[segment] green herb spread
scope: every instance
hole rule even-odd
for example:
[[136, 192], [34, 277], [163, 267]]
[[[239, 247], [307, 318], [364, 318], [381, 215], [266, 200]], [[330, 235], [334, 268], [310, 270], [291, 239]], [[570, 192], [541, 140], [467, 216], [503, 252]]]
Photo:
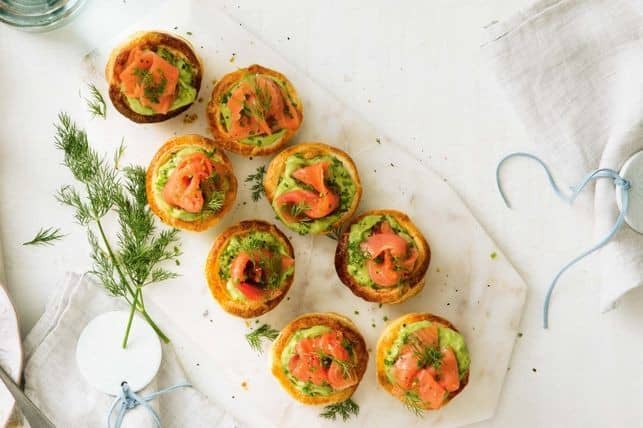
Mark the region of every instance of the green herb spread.
[[[291, 229], [303, 235], [310, 233], [319, 233], [328, 230], [343, 214], [347, 212], [352, 204], [356, 191], [356, 186], [349, 172], [340, 160], [333, 156], [327, 155], [320, 156], [310, 159], [305, 159], [298, 153], [289, 157], [286, 161], [285, 169], [277, 187], [272, 204], [280, 220]], [[334, 212], [325, 217], [308, 221], [290, 222], [279, 215], [280, 209], [277, 200], [283, 194], [296, 189], [310, 190], [315, 191], [312, 187], [300, 182], [292, 177], [292, 173], [297, 170], [322, 161], [328, 161], [330, 165], [327, 171], [326, 182], [331, 190], [340, 196], [340, 205]]]
[[[170, 107], [170, 111], [183, 107], [192, 103], [196, 99], [197, 91], [192, 85], [194, 72], [193, 67], [181, 53], [165, 46], [159, 46], [156, 53], [164, 59], [179, 69], [179, 79], [177, 84], [176, 97]], [[153, 101], [158, 102], [158, 94], [162, 93], [164, 89], [163, 80], [157, 86], [149, 85], [145, 85], [146, 75], [152, 77], [145, 71], [141, 71], [141, 78], [144, 84], [145, 96]], [[127, 101], [131, 109], [137, 113], [143, 115], [151, 115], [158, 114], [151, 108], [143, 105], [138, 98], [127, 97]]]

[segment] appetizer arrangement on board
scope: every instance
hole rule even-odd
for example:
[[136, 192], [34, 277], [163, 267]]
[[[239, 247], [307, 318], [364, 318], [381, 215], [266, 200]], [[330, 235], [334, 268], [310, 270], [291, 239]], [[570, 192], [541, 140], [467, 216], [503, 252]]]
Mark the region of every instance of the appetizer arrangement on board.
[[356, 295], [368, 301], [383, 303], [400, 303], [420, 292], [424, 286], [424, 280], [430, 261], [430, 249], [424, 237], [407, 215], [395, 210], [375, 210], [364, 213], [350, 221], [339, 238], [335, 256], [335, 267], [340, 280]]
[[301, 234], [326, 234], [338, 228], [355, 213], [361, 199], [362, 189], [356, 166], [348, 154], [334, 147], [320, 143], [300, 143], [282, 151], [270, 162], [263, 183], [266, 196], [277, 216], [288, 228]]
[[[320, 142], [303, 142], [284, 148], [302, 126], [304, 106], [291, 82], [283, 74], [256, 64], [224, 75], [214, 86], [206, 111], [213, 139], [195, 135], [176, 136], [165, 143], [154, 156], [146, 173], [146, 190], [149, 207], [165, 224], [186, 230], [203, 231], [218, 223], [233, 207], [237, 194], [237, 178], [224, 150], [247, 156], [277, 154], [260, 176], [255, 194], [263, 190], [276, 218], [289, 229], [302, 235], [327, 235], [338, 239], [334, 261], [337, 277], [355, 295], [369, 302], [397, 305], [422, 291], [432, 254], [426, 238], [405, 213], [390, 209], [371, 210], [354, 217], [363, 194], [358, 170], [347, 152]], [[261, 350], [261, 338], [274, 340], [271, 353], [272, 373], [287, 392], [301, 403], [327, 406], [328, 416], [357, 414], [358, 406], [350, 399], [364, 375], [370, 356], [364, 339], [351, 319], [335, 313], [309, 313], [297, 317], [279, 332], [265, 324], [247, 336], [253, 348]], [[412, 313], [395, 320], [384, 330], [376, 346], [376, 378], [383, 389], [405, 403], [416, 414], [444, 406], [468, 384], [470, 357], [464, 338], [452, 324], [436, 315]], [[263, 220], [241, 220], [217, 235], [205, 264], [205, 274], [212, 296], [227, 313], [244, 318], [255, 318], [272, 310], [284, 299], [295, 279], [295, 254], [289, 239], [276, 226]], [[197, 98], [203, 74], [202, 65], [188, 42], [179, 37], [159, 32], [138, 33], [112, 53], [106, 68], [110, 99], [117, 110], [136, 123], [162, 122], [186, 110]]]
[[282, 330], [272, 346], [271, 355], [272, 372], [285, 390], [295, 399], [305, 404], [326, 405], [342, 402], [350, 398], [360, 382], [367, 367], [368, 355], [364, 339], [350, 319], [335, 313], [310, 313], [294, 319]]
[[222, 148], [243, 155], [270, 155], [281, 149], [295, 134], [303, 121], [303, 107], [295, 89], [286, 77], [279, 72], [257, 65], [252, 65], [247, 68], [240, 69], [224, 76], [215, 85], [207, 110], [207, 115], [213, 137], [219, 141]]
[[224, 310], [232, 314], [245, 318], [257, 317], [273, 309], [285, 296], [294, 280], [295, 266], [294, 250], [287, 237], [274, 225], [258, 220], [244, 221], [227, 229], [219, 235], [213, 245], [206, 262], [206, 277], [212, 294]]
[[435, 315], [424, 313], [411, 313], [403, 316], [395, 320], [387, 327], [378, 340], [376, 352], [376, 367], [378, 383], [388, 392], [402, 401], [407, 407], [420, 414], [424, 410], [432, 410], [440, 408], [463, 390], [467, 384], [471, 359], [464, 338], [450, 322]]
[[237, 182], [231, 162], [223, 151], [218, 148], [212, 140], [198, 135], [185, 135], [170, 139], [157, 152], [147, 169], [146, 184], [148, 203], [153, 212], [165, 223], [171, 226], [187, 230], [202, 231], [216, 224], [232, 207], [236, 198]]
[[189, 108], [194, 102], [200, 89], [203, 73], [201, 62], [188, 41], [178, 36], [162, 32], [141, 32], [135, 34], [123, 44], [112, 51], [106, 67], [106, 77], [109, 87], [109, 96], [115, 108], [126, 117], [134, 122], [145, 123], [161, 122], [176, 116]]

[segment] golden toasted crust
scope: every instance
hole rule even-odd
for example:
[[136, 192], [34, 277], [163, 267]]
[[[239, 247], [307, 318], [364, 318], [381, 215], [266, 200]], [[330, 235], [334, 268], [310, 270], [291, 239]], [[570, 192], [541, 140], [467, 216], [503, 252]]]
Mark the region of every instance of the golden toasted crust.
[[[233, 168], [232, 164], [224, 152], [216, 147], [213, 141], [199, 135], [192, 134], [188, 135], [178, 136], [167, 141], [157, 152], [151, 161], [146, 173], [146, 189], [148, 202], [151, 209], [162, 221], [170, 226], [186, 230], [197, 231], [202, 231], [207, 229], [215, 224], [226, 215], [229, 210], [233, 207], [237, 192], [237, 181], [233, 172]], [[154, 196], [153, 189], [156, 171], [171, 158], [174, 153], [186, 147], [193, 147], [195, 146], [201, 147], [209, 151], [212, 151], [221, 157], [221, 164], [229, 171], [226, 175], [230, 188], [226, 193], [224, 202], [221, 210], [210, 216], [194, 221], [187, 221], [171, 216], [159, 206]]]
[[220, 265], [219, 258], [220, 253], [225, 250], [230, 239], [235, 236], [260, 231], [269, 233], [277, 239], [286, 249], [289, 256], [294, 260], [295, 258], [293, 247], [288, 239], [276, 226], [261, 220], [249, 220], [230, 227], [218, 236], [211, 249], [206, 262], [205, 270], [209, 288], [212, 294], [224, 310], [239, 317], [250, 318], [259, 316], [273, 309], [285, 296], [289, 290], [294, 280], [294, 273], [285, 279], [283, 284], [269, 300], [263, 301], [253, 301], [247, 300], [242, 302], [234, 300], [230, 297], [226, 287], [226, 281], [219, 276]]
[[181, 37], [167, 33], [152, 31], [148, 32], [142, 31], [134, 34], [124, 43], [112, 50], [106, 66], [105, 74], [109, 89], [109, 96], [115, 108], [126, 117], [137, 123], [152, 123], [164, 121], [178, 115], [188, 109], [192, 103], [164, 114], [142, 115], [131, 109], [124, 94], [121, 90], [120, 74], [126, 65], [130, 51], [135, 48], [156, 50], [159, 45], [166, 46], [183, 54], [190, 64], [194, 66], [194, 73], [191, 85], [199, 93], [203, 74], [203, 67], [190, 42]]
[[[364, 213], [352, 220], [343, 230], [337, 243], [335, 258], [335, 269], [341, 281], [356, 295], [368, 301], [388, 304], [400, 303], [419, 293], [425, 285], [425, 276], [429, 266], [431, 255], [430, 248], [425, 238], [406, 214], [395, 210], [373, 210]], [[418, 251], [418, 257], [415, 267], [408, 277], [408, 286], [376, 289], [359, 284], [348, 271], [349, 249], [349, 236], [351, 226], [369, 215], [388, 215], [394, 218], [409, 234], [416, 244]]]
[[[327, 405], [344, 401], [352, 396], [363, 376], [366, 370], [369, 356], [364, 339], [353, 322], [348, 318], [336, 313], [308, 313], [293, 320], [282, 330], [272, 346], [271, 353], [271, 365], [273, 374], [288, 393], [299, 402], [310, 405]], [[332, 393], [327, 396], [311, 396], [304, 394], [295, 388], [282, 369], [280, 359], [285, 347], [293, 334], [300, 330], [318, 325], [327, 326], [334, 330], [342, 331], [345, 336], [352, 344], [357, 359], [355, 367], [358, 383], [349, 388]]]
[[[378, 383], [390, 394], [397, 397], [394, 391], [395, 385], [389, 381], [385, 371], [385, 362], [386, 353], [392, 346], [398, 336], [400, 329], [409, 324], [421, 321], [430, 321], [439, 325], [450, 329], [459, 332], [448, 320], [432, 314], [426, 313], [410, 313], [399, 318], [390, 323], [381, 335], [378, 341], [376, 349], [376, 375]], [[443, 405], [443, 406], [456, 396], [466, 387], [469, 377], [469, 369], [460, 381], [460, 385], [459, 389], [449, 394]]]
[[330, 155], [340, 160], [348, 172], [355, 185], [355, 194], [351, 205], [348, 210], [325, 230], [317, 234], [323, 234], [335, 229], [341, 225], [351, 217], [356, 211], [361, 199], [362, 191], [362, 187], [358, 172], [352, 158], [345, 152], [337, 148], [322, 143], [310, 142], [295, 145], [280, 152], [270, 163], [265, 175], [263, 184], [265, 193], [268, 201], [272, 204], [280, 179], [285, 169], [287, 159], [294, 154], [298, 154], [302, 155], [304, 159], [310, 159], [322, 155]]
[[303, 106], [294, 87], [288, 79], [282, 74], [278, 72], [256, 64], [248, 67], [235, 71], [224, 76], [215, 84], [209, 104], [208, 104], [206, 113], [209, 121], [211, 131], [218, 144], [223, 148], [241, 155], [252, 156], [268, 155], [276, 152], [280, 149], [294, 136], [298, 129], [294, 130], [286, 129], [283, 137], [277, 142], [271, 145], [261, 147], [242, 143], [237, 139], [229, 138], [225, 129], [219, 120], [220, 114], [219, 101], [224, 94], [246, 74], [262, 74], [272, 76], [285, 83], [286, 89], [290, 98], [296, 102], [295, 110], [299, 118], [300, 127], [303, 120]]

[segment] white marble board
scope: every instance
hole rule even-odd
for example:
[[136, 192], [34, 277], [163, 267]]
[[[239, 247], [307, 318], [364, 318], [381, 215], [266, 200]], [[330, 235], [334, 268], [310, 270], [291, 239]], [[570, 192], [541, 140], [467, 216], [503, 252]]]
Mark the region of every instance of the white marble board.
[[[296, 278], [287, 299], [259, 320], [279, 328], [298, 315], [313, 311], [335, 311], [348, 316], [359, 326], [372, 353], [367, 372], [354, 397], [361, 407], [360, 416], [341, 426], [418, 426], [451, 427], [464, 425], [492, 417], [497, 404], [517, 333], [526, 293], [526, 285], [457, 195], [443, 180], [377, 131], [374, 127], [271, 49], [214, 5], [197, 0], [185, 2], [172, 1], [123, 35], [137, 30], [158, 29], [176, 32], [191, 40], [206, 69], [199, 101], [186, 113], [199, 115], [196, 121], [185, 124], [183, 115], [161, 124], [137, 125], [125, 119], [109, 104], [107, 120], [93, 119], [87, 125], [90, 141], [102, 150], [114, 151], [123, 138], [128, 148], [123, 161], [146, 165], [163, 142], [173, 135], [191, 133], [209, 134], [204, 112], [214, 80], [237, 68], [257, 63], [280, 70], [294, 83], [304, 104], [304, 123], [294, 142], [321, 141], [346, 149], [356, 161], [364, 185], [364, 194], [360, 210], [375, 208], [394, 208], [407, 212], [427, 237], [433, 253], [425, 290], [406, 303], [380, 307], [353, 296], [338, 280], [332, 264], [335, 242], [327, 237], [304, 237], [288, 232], [296, 251]], [[214, 238], [227, 226], [243, 219], [258, 218], [275, 222], [275, 217], [266, 201], [252, 202], [248, 185], [242, 180], [269, 158], [247, 159], [232, 155], [233, 162], [240, 186], [236, 207], [220, 225], [204, 233], [182, 233], [183, 253], [179, 279], [146, 289], [146, 296], [172, 319], [177, 327], [203, 354], [202, 362], [219, 371], [227, 384], [211, 383], [211, 396], [222, 389], [238, 390], [239, 385], [246, 384], [229, 410], [242, 422], [257, 426], [300, 427], [304, 422], [307, 427], [327, 426], [329, 422], [318, 417], [320, 409], [301, 405], [290, 399], [269, 373], [267, 353], [260, 355], [250, 349], [242, 336], [258, 321], [246, 322], [225, 313], [211, 297], [204, 276], [204, 262]], [[418, 419], [376, 385], [374, 371], [374, 347], [387, 322], [411, 311], [428, 311], [450, 319], [466, 337], [472, 357], [471, 374], [468, 387], [445, 408]], [[103, 70], [109, 51], [118, 41], [110, 41], [84, 58], [85, 80], [94, 82], [105, 93]]]

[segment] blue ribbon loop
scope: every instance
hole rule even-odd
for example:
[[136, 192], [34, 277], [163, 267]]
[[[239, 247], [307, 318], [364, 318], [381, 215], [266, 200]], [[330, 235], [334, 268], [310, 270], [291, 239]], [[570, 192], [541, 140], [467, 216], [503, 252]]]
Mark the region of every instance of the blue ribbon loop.
[[[173, 386], [151, 393], [145, 396], [139, 395], [132, 391], [127, 382], [122, 382], [120, 394], [115, 400], [109, 410], [107, 417], [107, 424], [108, 428], [120, 428], [122, 424], [125, 415], [127, 411], [141, 405], [145, 407], [153, 416], [156, 426], [160, 428], [161, 423], [158, 413], [147, 403], [158, 396], [172, 391], [179, 388], [193, 386], [187, 382], [182, 382]], [[118, 406], [118, 412], [113, 425], [112, 423], [112, 415]]]
[[563, 273], [580, 260], [604, 246], [610, 241], [622, 226], [629, 206], [629, 191], [631, 186], [629, 181], [621, 177], [617, 171], [605, 168], [597, 169], [585, 176], [577, 186], [571, 187], [571, 193], [567, 195], [562, 192], [556, 183], [547, 165], [540, 159], [532, 154], [520, 152], [515, 152], [504, 157], [498, 164], [496, 170], [496, 183], [501, 196], [507, 207], [512, 208], [501, 186], [500, 174], [500, 170], [504, 163], [508, 160], [515, 157], [524, 157], [538, 162], [544, 169], [551, 187], [556, 195], [564, 201], [570, 204], [574, 202], [579, 193], [592, 181], [603, 178], [607, 178], [612, 179], [616, 187], [620, 188], [622, 202], [619, 215], [616, 222], [606, 235], [593, 246], [570, 261], [559, 270], [550, 284], [546, 296], [543, 309], [544, 327], [547, 330], [549, 323], [548, 319], [552, 293], [559, 279]]

